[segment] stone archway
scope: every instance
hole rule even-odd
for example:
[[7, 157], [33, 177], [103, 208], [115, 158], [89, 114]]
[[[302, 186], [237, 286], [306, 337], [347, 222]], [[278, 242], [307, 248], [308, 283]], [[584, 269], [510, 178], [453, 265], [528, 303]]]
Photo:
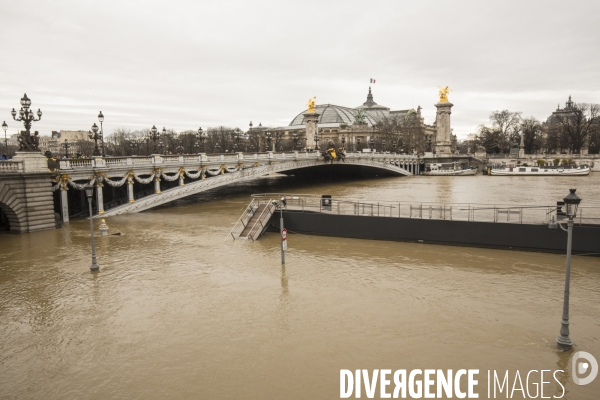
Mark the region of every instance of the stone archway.
[[0, 180], [0, 207], [7, 218], [11, 232], [22, 233], [55, 228], [56, 224], [54, 216], [54, 207], [51, 189], [50, 174], [28, 175], [15, 174], [14, 176], [3, 176]]

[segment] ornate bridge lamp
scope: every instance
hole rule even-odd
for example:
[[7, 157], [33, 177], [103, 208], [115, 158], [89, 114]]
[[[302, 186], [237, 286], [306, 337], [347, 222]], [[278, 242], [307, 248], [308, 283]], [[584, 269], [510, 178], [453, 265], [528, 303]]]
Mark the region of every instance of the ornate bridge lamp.
[[65, 158], [68, 158], [69, 156], [69, 148], [72, 146], [69, 142], [68, 144], [68, 139], [65, 139], [64, 143], [61, 144], [61, 145], [65, 150]]
[[157, 148], [157, 144], [156, 142], [160, 140], [161, 136], [154, 124], [153, 126], [150, 130], [149, 137], [153, 142], [153, 148], [155, 152]]
[[392, 138], [392, 148], [394, 153], [398, 152], [397, 151], [397, 140], [396, 138]]
[[234, 152], [237, 152], [240, 146], [241, 136], [241, 131], [237, 130], [234, 133]]
[[203, 152], [205, 152], [205, 148], [204, 143], [208, 135], [207, 134], [205, 131], [204, 132], [200, 126], [198, 130], [196, 136], [198, 141], [201, 143], [201, 147], [200, 151]]
[[244, 146], [244, 152], [247, 152], [250, 135], [247, 132], [243, 134]]
[[92, 271], [98, 271], [100, 267], [97, 262], [95, 247], [94, 237], [94, 233], [92, 207], [92, 200], [94, 188], [91, 184], [86, 184], [84, 187], [89, 206], [89, 214], [91, 235], [92, 257], [92, 264], [89, 269]]
[[271, 151], [273, 150], [272, 141], [272, 135], [270, 131], [268, 129], [265, 134], [267, 142], [266, 147], [266, 151]]
[[38, 109], [37, 114], [38, 118], [36, 119], [32, 110], [30, 110], [31, 101], [25, 93], [22, 99], [20, 100], [21, 108], [18, 113], [20, 118], [16, 118], [17, 112], [13, 107], [11, 114], [15, 121], [23, 122], [25, 130], [20, 132], [18, 139], [21, 151], [39, 151], [38, 145], [39, 143], [38, 132], [36, 131], [32, 137], [30, 131], [32, 122], [36, 122], [41, 120], [42, 113], [40, 109]]
[[162, 154], [163, 154], [163, 151], [165, 147], [164, 143], [161, 140], [161, 143], [160, 141], [158, 145], [159, 153]]
[[319, 141], [318, 131], [315, 131], [314, 139], [315, 143], [315, 149], [313, 150], [318, 151], [319, 149], [318, 143]]
[[564, 290], [563, 309], [560, 334], [556, 339], [557, 345], [561, 350], [568, 350], [574, 345], [569, 336], [569, 301], [570, 279], [572, 240], [572, 235], [574, 220], [577, 214], [578, 207], [582, 199], [575, 194], [576, 189], [569, 189], [570, 193], [563, 199], [566, 207], [566, 214], [568, 218], [566, 229], [553, 217], [549, 225], [550, 230], [556, 230], [558, 225], [564, 231], [568, 232], [567, 244], [566, 261], [565, 286]]
[[382, 152], [385, 152], [386, 150], [386, 141], [384, 138], [382, 141]]
[[361, 138], [360, 137], [356, 137], [356, 150], [359, 151], [361, 150], [360, 146], [361, 142]]
[[216, 143], [214, 147], [214, 151], [215, 153], [219, 153], [219, 149], [220, 147], [219, 143]]
[[374, 151], [375, 147], [375, 143], [374, 136], [371, 136], [370, 139], [370, 147], [372, 152]]
[[297, 132], [294, 131], [292, 134], [292, 140], [294, 144], [293, 145], [293, 150], [296, 150], [298, 146], [298, 142], [299, 140]]
[[91, 131], [88, 131], [88, 137], [92, 140], [94, 140], [95, 144], [93, 152], [93, 156], [97, 156], [101, 155], [100, 151], [98, 147], [98, 140], [102, 138], [102, 135], [98, 133], [99, 129], [99, 127], [94, 123], [91, 129]]
[[100, 111], [98, 115], [98, 119], [101, 125], [100, 128], [101, 148], [101, 153], [102, 157], [105, 157], [105, 150], [103, 136], [103, 126], [104, 116], [102, 113], [102, 111]]
[[342, 145], [342, 149], [346, 149], [345, 148], [346, 139], [344, 135], [342, 135], [341, 141]]
[[8, 126], [5, 121], [4, 121], [2, 125], [2, 129], [4, 130], [5, 142], [5, 155], [8, 156], [8, 152], [7, 139], [6, 134], [8, 127]]

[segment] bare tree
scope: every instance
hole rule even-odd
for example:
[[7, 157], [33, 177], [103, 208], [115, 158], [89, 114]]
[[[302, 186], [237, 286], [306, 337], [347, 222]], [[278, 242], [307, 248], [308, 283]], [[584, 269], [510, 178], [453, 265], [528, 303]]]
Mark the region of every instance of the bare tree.
[[501, 111], [495, 111], [490, 114], [491, 127], [483, 125], [479, 126], [478, 132], [479, 142], [478, 144], [484, 147], [488, 153], [499, 153], [504, 152], [506, 153], [510, 151], [511, 141], [519, 141], [520, 126], [521, 118], [521, 112], [513, 112], [506, 109]]
[[522, 120], [520, 129], [522, 133], [523, 137], [524, 145], [524, 149], [526, 154], [533, 154], [539, 151], [542, 147], [542, 124], [538, 120], [533, 117], [531, 117]]

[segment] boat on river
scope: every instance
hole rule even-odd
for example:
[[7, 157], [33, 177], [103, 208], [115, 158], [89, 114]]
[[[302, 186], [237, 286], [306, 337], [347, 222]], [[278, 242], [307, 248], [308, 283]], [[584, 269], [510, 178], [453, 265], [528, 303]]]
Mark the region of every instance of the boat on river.
[[458, 162], [453, 162], [451, 163], [432, 163], [426, 164], [425, 169], [424, 175], [438, 176], [449, 175], [453, 176], [458, 175], [475, 175], [477, 172], [477, 168]]
[[563, 176], [567, 175], [571, 176], [585, 176], [590, 174], [590, 167], [587, 165], [582, 165], [580, 166], [510, 166], [498, 168], [492, 168], [489, 175], [496, 176]]

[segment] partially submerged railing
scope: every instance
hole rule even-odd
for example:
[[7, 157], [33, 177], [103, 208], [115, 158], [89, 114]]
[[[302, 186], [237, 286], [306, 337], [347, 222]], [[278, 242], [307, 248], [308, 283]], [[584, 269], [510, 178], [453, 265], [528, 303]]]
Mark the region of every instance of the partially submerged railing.
[[255, 211], [258, 206], [257, 204], [259, 200], [253, 198], [251, 202], [248, 206], [229, 233], [226, 237], [224, 241], [227, 241], [230, 237], [232, 240], [236, 240], [244, 230], [252, 217]]
[[[264, 230], [268, 221], [273, 213], [275, 208], [275, 204], [274, 204], [272, 199], [269, 199], [266, 204], [264, 208], [256, 221], [251, 228], [248, 234], [244, 240], [244, 242], [249, 239], [253, 241], [257, 239], [261, 234]], [[260, 205], [260, 198], [257, 202], [257, 206]]]
[[[548, 223], [553, 217], [560, 221], [566, 217], [561, 213], [557, 213], [557, 207], [548, 205], [531, 206], [527, 205], [460, 203], [407, 202], [371, 201], [324, 197], [317, 195], [293, 194], [276, 194], [270, 193], [251, 195], [255, 199], [262, 200], [267, 198], [272, 199], [280, 199], [285, 196], [287, 210], [305, 212], [319, 212], [344, 215], [427, 219], [484, 222], [529, 224]], [[580, 205], [575, 222], [577, 224], [600, 224], [600, 205], [594, 204], [590, 205]]]

